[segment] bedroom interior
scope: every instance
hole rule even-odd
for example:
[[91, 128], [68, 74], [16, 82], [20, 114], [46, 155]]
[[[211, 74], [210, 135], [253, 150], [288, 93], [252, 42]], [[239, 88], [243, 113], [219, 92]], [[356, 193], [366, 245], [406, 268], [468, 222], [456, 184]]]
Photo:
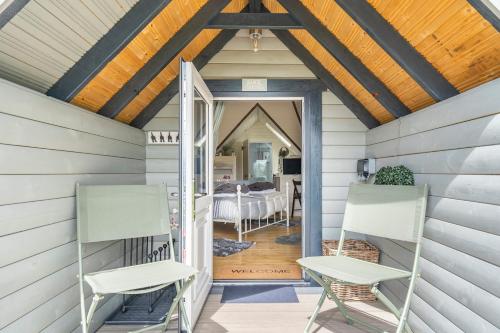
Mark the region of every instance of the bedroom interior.
[[296, 260], [302, 256], [302, 235], [300, 201], [293, 193], [300, 193], [302, 136], [302, 100], [255, 100], [241, 100], [217, 101], [214, 108], [214, 142], [215, 146], [214, 169], [214, 206], [213, 210], [214, 232], [214, 259], [213, 268], [215, 281], [236, 280], [302, 280], [302, 274]]
[[375, 331], [403, 333], [470, 332], [487, 333], [500, 331], [500, 119], [500, 0], [0, 0], [0, 332], [87, 333], [163, 332], [356, 333]]

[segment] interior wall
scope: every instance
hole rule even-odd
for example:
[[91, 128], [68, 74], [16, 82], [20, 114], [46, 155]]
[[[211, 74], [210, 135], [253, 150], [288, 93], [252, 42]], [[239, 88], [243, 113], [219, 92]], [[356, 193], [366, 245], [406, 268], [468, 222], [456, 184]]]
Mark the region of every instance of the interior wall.
[[[498, 332], [500, 328], [500, 318], [497, 313], [500, 307], [500, 226], [500, 107], [498, 96], [500, 89], [500, 79], [493, 81], [425, 109], [369, 131], [367, 135], [367, 157], [376, 157], [377, 169], [383, 166], [404, 164], [415, 173], [416, 184], [429, 183], [430, 191], [420, 264], [421, 277], [417, 281], [411, 305], [410, 324], [415, 332]], [[396, 242], [369, 237], [382, 251], [381, 263], [402, 268], [410, 268], [413, 248], [410, 243]], [[401, 304], [407, 289], [407, 281], [383, 283], [381, 288], [397, 305]]]
[[[355, 160], [364, 157], [365, 151], [365, 133], [367, 129], [341, 101], [330, 92], [324, 92], [322, 96], [323, 110], [323, 181], [322, 185], [323, 201], [323, 239], [337, 239], [339, 236], [343, 210], [347, 196], [347, 190], [350, 183], [357, 180]], [[200, 72], [205, 79], [228, 79], [251, 78], [259, 77], [273, 79], [285, 78], [292, 79], [317, 79], [307, 68], [284, 44], [269, 31], [265, 30], [261, 40], [259, 52], [255, 53], [251, 45], [247, 30], [241, 30]], [[163, 146], [151, 147], [147, 146], [147, 183], [154, 183], [166, 181], [172, 187], [172, 191], [178, 192], [178, 146]], [[143, 130], [177, 130], [179, 119], [179, 101], [177, 95], [145, 126]], [[172, 199], [171, 204], [177, 203]]]
[[[80, 318], [77, 257], [75, 201], [75, 184], [145, 184], [145, 137], [142, 131], [0, 79], [0, 254], [0, 332], [79, 332]], [[84, 271], [94, 271], [122, 266], [123, 251], [122, 241], [94, 243], [84, 248]], [[121, 296], [106, 298], [97, 311], [93, 326], [98, 327], [108, 315], [118, 307], [121, 301]], [[85, 291], [87, 306], [91, 303], [91, 290], [86, 286]]]

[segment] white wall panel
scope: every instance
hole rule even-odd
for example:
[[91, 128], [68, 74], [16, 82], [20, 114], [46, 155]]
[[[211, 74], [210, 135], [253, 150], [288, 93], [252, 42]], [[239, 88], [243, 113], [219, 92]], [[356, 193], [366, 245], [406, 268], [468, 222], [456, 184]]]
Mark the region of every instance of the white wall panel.
[[[46, 329], [50, 332], [68, 332], [77, 329], [80, 321], [79, 312], [70, 312], [78, 306], [76, 225], [75, 218], [75, 183], [92, 184], [145, 184], [145, 136], [143, 131], [131, 127], [64, 103], [11, 83], [0, 80], [0, 161], [0, 253], [0, 307], [2, 311], [0, 318], [0, 331], [5, 332], [38, 332]], [[123, 251], [122, 242], [94, 243], [84, 248], [86, 272], [121, 266]], [[119, 299], [107, 297], [97, 313], [95, 325], [100, 325], [104, 319], [117, 308]], [[86, 287], [86, 294], [90, 297], [90, 289]]]
[[[500, 290], [493, 277], [500, 275], [500, 222], [500, 156], [499, 143], [500, 137], [498, 92], [500, 88], [500, 80], [498, 79], [449, 99], [369, 131], [367, 135], [367, 156], [376, 158], [377, 167], [402, 164], [414, 171], [417, 184], [429, 183], [430, 192], [421, 258], [421, 275], [414, 293], [411, 308], [410, 324], [415, 329], [439, 331], [494, 332], [500, 330], [500, 322], [494, 310], [500, 301]], [[392, 241], [369, 237], [382, 251], [382, 260], [391, 266], [410, 266], [413, 248]], [[382, 289], [402, 300], [406, 291], [400, 284], [384, 283]]]

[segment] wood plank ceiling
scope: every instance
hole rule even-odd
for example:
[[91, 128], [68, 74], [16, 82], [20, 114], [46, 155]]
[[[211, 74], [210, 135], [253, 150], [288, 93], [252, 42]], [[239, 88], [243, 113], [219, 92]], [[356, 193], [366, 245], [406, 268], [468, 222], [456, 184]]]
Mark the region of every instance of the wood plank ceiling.
[[[371, 0], [370, 4], [421, 54], [453, 85], [461, 92], [500, 76], [500, 33], [487, 21], [465, 0], [432, 1], [412, 0]], [[334, 1], [303, 0], [302, 2], [310, 11], [317, 18], [372, 72], [413, 112], [436, 102]], [[374, 117], [382, 123], [388, 122], [394, 118], [374, 97], [305, 30], [289, 30], [298, 39], [366, 108]], [[263, 0], [264, 5], [273, 13], [283, 13], [287, 11], [275, 0]]]
[[[500, 33], [490, 19], [485, 19], [474, 7], [471, 1], [461, 0], [371, 0], [365, 1], [352, 0], [355, 6], [368, 6], [372, 14], [386, 21], [388, 27], [401, 35], [400, 42], [413, 49], [413, 59], [420, 57], [434, 76], [441, 78], [441, 85], [446, 87], [448, 96], [461, 92], [500, 77]], [[344, 46], [352, 59], [376, 81], [383, 85], [386, 93], [403, 107], [412, 112], [421, 109], [438, 101], [432, 89], [421, 81], [423, 76], [411, 72], [403, 61], [378, 41], [372, 32], [368, 34], [366, 24], [355, 18], [348, 2], [329, 0], [303, 0], [299, 1], [275, 0], [262, 0], [263, 9], [273, 13], [287, 13], [286, 8], [299, 7], [311, 14], [312, 19], [318, 21]], [[159, 51], [193, 20], [201, 9], [214, 4], [206, 0], [171, 0], [163, 10], [112, 59], [69, 102], [96, 113], [113, 104], [109, 103], [120, 90], [150, 62]], [[365, 79], [336, 54], [313, 32], [304, 23], [304, 29], [289, 29], [290, 34], [326, 69], [328, 73], [350, 92], [377, 121], [384, 123], [394, 119], [394, 111], [388, 109], [378, 92], [368, 88]], [[172, 85], [178, 74], [178, 60], [180, 55], [187, 60], [193, 60], [220, 34], [220, 29], [202, 29], [164, 67], [135, 91], [136, 95], [121, 100], [126, 102], [125, 106], [110, 112], [115, 119], [125, 123], [132, 123], [168, 85]], [[248, 0], [231, 0], [222, 12], [237, 13], [248, 9]], [[302, 23], [297, 14], [292, 11], [290, 15]]]
[[[203, 0], [186, 1], [178, 0], [172, 0], [159, 15], [155, 17], [149, 25], [139, 34], [84, 88], [72, 99], [71, 103], [95, 112], [99, 111], [134, 75], [194, 16], [207, 1]], [[129, 124], [159, 93], [165, 87], [178, 75], [178, 56], [172, 61], [117, 115], [116, 119]], [[187, 60], [191, 60], [221, 31], [216, 29], [204, 29], [178, 54]], [[247, 5], [245, 0], [233, 0], [222, 12], [239, 12]]]

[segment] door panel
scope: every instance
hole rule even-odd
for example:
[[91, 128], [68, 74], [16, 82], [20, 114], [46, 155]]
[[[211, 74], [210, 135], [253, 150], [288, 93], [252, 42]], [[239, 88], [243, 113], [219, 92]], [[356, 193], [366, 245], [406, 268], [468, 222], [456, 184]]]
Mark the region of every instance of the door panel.
[[213, 97], [192, 63], [181, 61], [180, 103], [181, 109], [181, 160], [180, 164], [181, 184], [181, 224], [182, 234], [181, 245], [183, 262], [194, 267], [198, 270], [197, 276], [186, 297], [186, 310], [193, 328], [207, 297], [213, 281], [212, 262], [212, 238], [213, 226], [212, 221], [213, 187], [212, 183], [213, 165]]

